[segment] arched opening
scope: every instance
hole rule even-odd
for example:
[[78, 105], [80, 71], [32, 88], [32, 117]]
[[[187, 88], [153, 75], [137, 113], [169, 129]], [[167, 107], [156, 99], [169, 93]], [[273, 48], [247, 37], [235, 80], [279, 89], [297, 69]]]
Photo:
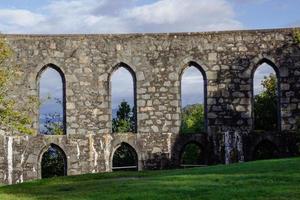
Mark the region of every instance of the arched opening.
[[65, 80], [63, 72], [57, 67], [55, 65], [49, 64], [42, 69], [38, 75], [39, 100], [40, 101], [39, 114], [39, 131], [41, 134], [52, 135], [61, 135], [66, 134], [66, 128], [65, 123], [66, 125], [65, 104], [66, 103], [65, 96]]
[[274, 144], [268, 140], [263, 140], [257, 145], [256, 146], [253, 153], [253, 160], [260, 160], [271, 159], [278, 158], [279, 154], [278, 150], [275, 144]]
[[66, 176], [67, 174], [67, 159], [65, 154], [63, 150], [58, 146], [54, 144], [51, 144], [47, 150], [43, 153], [41, 163], [41, 177], [44, 178], [48, 178], [60, 176]]
[[125, 170], [128, 171], [134, 171], [138, 170], [138, 156], [134, 148], [128, 144], [126, 143], [121, 143], [121, 144], [115, 151], [113, 155], [113, 157], [112, 164], [113, 162], [112, 170], [115, 171]]
[[180, 134], [190, 134], [201, 133], [206, 131], [206, 86], [206, 76], [204, 71], [197, 63], [191, 62], [187, 68], [183, 72], [181, 78], [181, 125]]
[[274, 64], [267, 60], [262, 60], [256, 69], [253, 74], [253, 110], [254, 122], [253, 124], [254, 130], [262, 130], [266, 131], [279, 130], [280, 128], [280, 108], [279, 99], [280, 101], [279, 94], [279, 77], [277, 69]]
[[187, 144], [186, 144], [183, 149], [181, 153], [180, 160], [180, 166], [183, 167], [197, 167], [201, 166], [206, 165], [204, 152], [202, 146], [195, 142], [191, 142]]
[[122, 63], [117, 66], [113, 73], [111, 77], [111, 93], [112, 125], [112, 133], [122, 133], [131, 132], [135, 133], [137, 130], [137, 125], [136, 102], [136, 81], [135, 74], [131, 68], [127, 64]]

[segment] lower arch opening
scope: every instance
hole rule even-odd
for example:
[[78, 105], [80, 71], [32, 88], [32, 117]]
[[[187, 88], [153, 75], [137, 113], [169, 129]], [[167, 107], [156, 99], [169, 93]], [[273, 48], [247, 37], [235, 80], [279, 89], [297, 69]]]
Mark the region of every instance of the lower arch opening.
[[126, 143], [121, 143], [121, 144], [115, 151], [113, 157], [112, 164], [112, 170], [115, 171], [137, 171], [138, 169], [138, 157], [136, 152], [134, 148], [128, 144]]
[[49, 178], [61, 176], [66, 176], [67, 174], [67, 159], [65, 154], [63, 150], [58, 146], [54, 144], [51, 144], [45, 152], [43, 153], [41, 161], [41, 178]]

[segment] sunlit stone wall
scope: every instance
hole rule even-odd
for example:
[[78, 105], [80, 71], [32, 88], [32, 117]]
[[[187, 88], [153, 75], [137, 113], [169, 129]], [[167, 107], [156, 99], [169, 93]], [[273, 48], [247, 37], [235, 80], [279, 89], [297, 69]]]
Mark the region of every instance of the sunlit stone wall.
[[[20, 65], [21, 80], [16, 81], [12, 88], [11, 95], [22, 104], [24, 98], [38, 95], [37, 75], [45, 65], [52, 64], [59, 68], [65, 76], [66, 86], [66, 135], [62, 136], [26, 136], [2, 132], [0, 138], [0, 183], [15, 183], [40, 177], [40, 167], [41, 155], [50, 144], [57, 144], [67, 155], [67, 175], [112, 171], [111, 163], [114, 150], [122, 142], [126, 142], [137, 151], [140, 169], [159, 169], [173, 166], [180, 158], [180, 148], [193, 138], [203, 145], [207, 153], [207, 164], [242, 161], [251, 159], [249, 148], [257, 142], [252, 135], [252, 76], [257, 66], [263, 62], [273, 65], [279, 71], [280, 91], [280, 130], [275, 134], [267, 133], [269, 139], [284, 137], [284, 132], [293, 132], [296, 128], [296, 122], [300, 112], [300, 49], [293, 39], [293, 29], [277, 29], [279, 30], [237, 31], [198, 33], [148, 34], [109, 35], [4, 35], [15, 53], [11, 62]], [[179, 136], [181, 120], [181, 107], [180, 82], [182, 71], [192, 63], [198, 64], [204, 70], [207, 81], [206, 111], [207, 122], [206, 133], [199, 133], [200, 136]], [[129, 66], [136, 75], [137, 133], [111, 134], [111, 114], [110, 75], [121, 62]], [[38, 131], [38, 108], [35, 113], [31, 113], [35, 120], [33, 126]], [[283, 143], [282, 149], [289, 143]]]

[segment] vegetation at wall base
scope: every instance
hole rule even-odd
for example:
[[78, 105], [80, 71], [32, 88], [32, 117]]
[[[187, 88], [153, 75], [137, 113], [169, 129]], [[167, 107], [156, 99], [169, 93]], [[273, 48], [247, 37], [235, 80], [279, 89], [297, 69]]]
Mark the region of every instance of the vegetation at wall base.
[[199, 168], [153, 171], [131, 172], [118, 172], [93, 174], [38, 180], [21, 184], [0, 187], [0, 200], [7, 200], [12, 199], [17, 200], [48, 199], [55, 200], [62, 199], [66, 200], [73, 199], [71, 200], [113, 199], [162, 199], [166, 200], [187, 199], [241, 199], [246, 200], [250, 199], [271, 200], [277, 199], [286, 200], [293, 200], [300, 199], [300, 158], [292, 158], [290, 159], [267, 160], [244, 163], [233, 164], [228, 166], [222, 165]]

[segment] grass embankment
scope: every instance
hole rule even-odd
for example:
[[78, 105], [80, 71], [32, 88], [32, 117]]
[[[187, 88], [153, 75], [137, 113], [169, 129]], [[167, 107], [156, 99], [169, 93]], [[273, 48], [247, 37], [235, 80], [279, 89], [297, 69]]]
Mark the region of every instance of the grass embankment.
[[74, 200], [105, 199], [161, 199], [165, 200], [186, 199], [264, 199], [278, 199], [285, 200], [300, 199], [300, 158], [272, 160], [235, 164], [227, 166], [222, 165], [202, 168], [158, 171], [130, 172], [121, 172], [83, 175], [49, 179], [39, 180], [16, 185], [0, 187], [0, 200], [15, 200], [20, 199], [24, 200], [47, 199], [52, 200], [61, 199], [66, 200], [70, 199]]

